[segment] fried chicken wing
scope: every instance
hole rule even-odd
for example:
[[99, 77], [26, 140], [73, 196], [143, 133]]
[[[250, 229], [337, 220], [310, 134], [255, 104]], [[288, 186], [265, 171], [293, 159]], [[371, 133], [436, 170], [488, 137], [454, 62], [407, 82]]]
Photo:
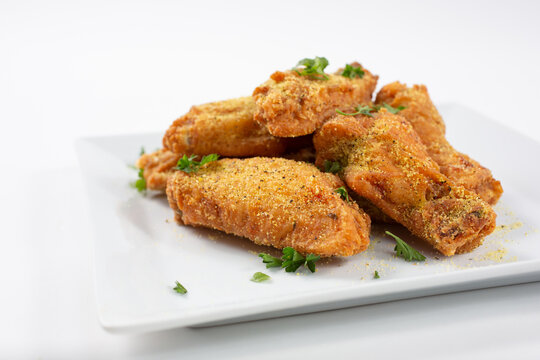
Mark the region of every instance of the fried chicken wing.
[[[175, 153], [167, 149], [159, 149], [152, 153], [144, 154], [138, 159], [135, 166], [139, 169], [143, 169], [143, 176], [146, 181], [147, 189], [157, 191], [165, 191], [168, 178], [175, 171], [174, 168], [177, 164], [179, 158], [183, 155]], [[299, 161], [314, 163], [315, 159], [315, 152], [312, 141], [312, 135], [295, 138], [283, 139], [286, 146], [286, 151], [282, 157]], [[199, 158], [203, 155], [209, 154], [196, 154]], [[220, 151], [217, 147], [215, 150]]]
[[251, 96], [193, 106], [188, 113], [173, 122], [167, 131], [163, 139], [164, 148], [178, 154], [193, 154], [204, 155], [214, 153], [229, 157], [266, 156], [278, 156], [285, 152], [287, 140], [274, 137], [265, 128], [254, 121], [255, 103]]
[[503, 191], [500, 182], [494, 179], [490, 171], [468, 156], [457, 151], [449, 144], [445, 137], [445, 126], [442, 118], [433, 104], [425, 86], [421, 85], [407, 86], [398, 82], [394, 82], [383, 87], [379, 92], [376, 99], [376, 104], [386, 103], [394, 107], [402, 106], [406, 108], [398, 113], [409, 121], [426, 147], [429, 155], [440, 167], [440, 171], [455, 183], [461, 185], [467, 189], [473, 191], [490, 204], [496, 204]]
[[354, 204], [344, 201], [334, 190], [344, 185], [337, 176], [320, 172], [316, 167], [310, 164], [279, 158], [224, 159], [207, 164], [195, 173], [176, 172], [168, 179], [167, 194], [171, 208], [176, 212], [176, 220], [187, 225], [205, 226], [248, 238], [258, 244], [282, 248], [290, 246], [302, 253], [311, 253], [323, 256], [348, 256], [361, 252], [367, 248], [369, 241], [370, 218]]
[[[272, 135], [282, 137], [293, 137], [312, 133], [335, 113], [336, 108], [348, 108], [371, 102], [372, 94], [376, 86], [378, 77], [373, 75], [368, 70], [363, 69], [365, 73], [362, 78], [355, 78], [351, 79], [338, 74], [328, 75], [329, 80], [319, 80], [300, 75], [294, 71], [278, 71], [272, 74], [269, 80], [254, 90], [253, 95], [256, 103], [255, 120], [266, 127]], [[357, 62], [353, 66], [361, 66]]]
[[470, 251], [480, 245], [483, 238], [494, 230], [496, 215], [488, 204], [472, 192], [457, 184], [440, 173], [438, 165], [429, 157], [425, 147], [409, 122], [399, 115], [394, 115], [382, 108], [378, 113], [370, 115], [344, 116], [338, 115], [324, 125], [314, 136], [314, 143], [317, 153], [316, 165], [321, 166], [325, 160], [340, 162], [343, 168], [341, 175], [349, 187], [359, 195], [366, 198], [393, 219], [406, 227], [414, 234], [425, 240], [444, 255], [449, 255]]

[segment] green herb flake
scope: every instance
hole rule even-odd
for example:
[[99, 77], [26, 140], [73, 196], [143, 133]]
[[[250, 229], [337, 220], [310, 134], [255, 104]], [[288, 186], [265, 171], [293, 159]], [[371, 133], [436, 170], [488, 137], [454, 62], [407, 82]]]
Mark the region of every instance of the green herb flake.
[[[130, 183], [130, 187], [137, 189], [138, 193], [143, 193], [147, 190], [147, 185], [146, 181], [144, 177], [144, 169], [138, 167], [133, 165], [128, 165], [128, 167], [134, 170], [138, 171], [138, 179]], [[140, 152], [140, 156], [144, 155], [145, 151], [144, 147], [141, 147]]]
[[205, 156], [204, 155], [199, 165], [200, 166], [202, 166], [206, 164], [211, 162], [216, 161], [219, 159], [219, 155], [215, 154], [210, 154]]
[[364, 76], [365, 72], [363, 70], [361, 66], [355, 67], [347, 63], [344, 69], [341, 74], [342, 76], [347, 77], [352, 79], [356, 77], [360, 78], [360, 79]]
[[313, 254], [308, 254], [306, 258], [305, 266], [313, 273], [316, 271], [315, 262], [319, 260], [321, 256], [317, 256]]
[[380, 277], [378, 272], [377, 269], [374, 273], [373, 279], [374, 278], [375, 279], [379, 279]]
[[279, 267], [281, 267], [283, 261], [280, 259], [264, 253], [260, 253], [258, 256], [262, 258], [264, 263], [266, 264], [266, 268]]
[[324, 171], [327, 172], [334, 174], [338, 173], [342, 168], [340, 163], [336, 161], [333, 161], [325, 160], [323, 164], [324, 168]]
[[[396, 114], [402, 110], [403, 110], [407, 107], [401, 106], [397, 106], [399, 107], [395, 108], [390, 105], [386, 103], [383, 103], [382, 107], [388, 110], [390, 113], [395, 114]], [[377, 106], [377, 110], [379, 110], [381, 107], [382, 106]]]
[[187, 289], [183, 286], [177, 281], [175, 281], [176, 285], [173, 289], [175, 291], [180, 294], [185, 294], [187, 293]]
[[197, 155], [192, 155], [188, 158], [186, 154], [178, 160], [177, 165], [174, 169], [183, 171], [187, 173], [195, 172], [199, 170], [199, 168], [208, 163], [219, 160], [219, 155], [215, 154], [208, 154], [210, 155], [203, 156], [200, 162], [196, 161]]
[[268, 275], [261, 272], [255, 272], [250, 280], [254, 282], [262, 282], [270, 279], [271, 277]]
[[388, 231], [385, 231], [386, 234], [394, 238], [396, 242], [396, 246], [395, 246], [394, 250], [397, 256], [403, 258], [407, 261], [423, 261], [427, 258], [424, 256], [397, 236]]
[[355, 112], [351, 113], [347, 113], [343, 112], [340, 110], [336, 109], [337, 113], [345, 116], [349, 116], [364, 115], [369, 117], [373, 117], [374, 116], [370, 113], [375, 110], [375, 108], [367, 105], [361, 106], [363, 105], [358, 105], [360, 106], [355, 107]]
[[305, 257], [303, 256], [292, 247], [285, 247], [282, 251], [283, 254], [281, 259], [272, 256], [264, 253], [260, 253], [259, 256], [263, 259], [263, 263], [265, 263], [267, 268], [275, 267], [279, 267], [284, 268], [286, 272], [294, 272], [302, 265], [313, 273], [317, 270], [315, 264], [321, 257], [310, 253]]
[[333, 190], [337, 193], [338, 193], [343, 200], [350, 201], [349, 198], [349, 196], [347, 190], [343, 186]]
[[[296, 66], [293, 70], [302, 76], [306, 76], [314, 79], [325, 80], [329, 80], [328, 76], [324, 73], [324, 69], [328, 66], [329, 62], [325, 57], [316, 57], [313, 59], [306, 58], [299, 61]], [[298, 67], [303, 66], [303, 69]]]
[[130, 183], [131, 187], [135, 188], [140, 193], [144, 193], [146, 190], [147, 186], [146, 181], [144, 177], [144, 169], [138, 169], [138, 179], [135, 181]]

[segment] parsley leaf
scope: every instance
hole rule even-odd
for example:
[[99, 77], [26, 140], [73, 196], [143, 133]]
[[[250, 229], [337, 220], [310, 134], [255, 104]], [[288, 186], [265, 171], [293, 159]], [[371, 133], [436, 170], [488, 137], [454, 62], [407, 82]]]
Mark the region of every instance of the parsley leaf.
[[282, 265], [282, 260], [278, 258], [272, 256], [268, 254], [262, 253], [261, 252], [258, 256], [262, 258], [264, 263], [266, 264], [266, 268], [279, 267], [283, 266]]
[[268, 280], [271, 278], [270, 276], [261, 272], [255, 272], [250, 280], [254, 282], [260, 282]]
[[395, 245], [394, 251], [396, 251], [396, 255], [403, 258], [407, 261], [412, 261], [414, 260], [419, 261], [423, 261], [427, 258], [410, 246], [405, 242], [397, 236], [388, 231], [384, 232], [394, 238], [396, 242], [396, 247]]
[[368, 105], [360, 105], [356, 107], [355, 108], [355, 112], [353, 113], [345, 113], [337, 109], [336, 110], [337, 113], [342, 115], [349, 116], [353, 116], [361, 114], [369, 117], [373, 117], [374, 116], [370, 112], [374, 110], [374, 108]]
[[267, 268], [274, 267], [279, 267], [284, 268], [286, 272], [295, 272], [299, 267], [303, 265], [313, 273], [316, 269], [315, 262], [319, 260], [320, 256], [309, 254], [305, 257], [291, 247], [285, 247], [282, 251], [283, 254], [281, 259], [272, 256], [261, 252], [258, 256], [262, 258]]
[[316, 268], [315, 267], [315, 262], [319, 260], [321, 256], [317, 256], [313, 254], [308, 254], [306, 258], [305, 266], [307, 266], [307, 267], [312, 273], [315, 272]]
[[178, 293], [182, 294], [186, 294], [187, 293], [187, 289], [183, 286], [177, 281], [175, 281], [176, 285], [177, 286], [172, 289], [174, 290]]
[[[399, 106], [396, 108], [395, 108], [390, 105], [386, 103], [383, 103], [382, 107], [388, 110], [389, 112], [393, 114], [397, 114], [400, 111], [405, 109], [407, 107], [403, 106]], [[376, 106], [376, 107], [378, 111], [381, 107], [382, 106]]]
[[374, 274], [374, 279], [379, 279], [380, 277], [378, 271], [375, 271]]
[[199, 166], [202, 166], [210, 162], [217, 161], [219, 157], [219, 155], [215, 154], [211, 154], [204, 156], [199, 164]]
[[390, 113], [395, 114], [399, 113], [400, 111], [405, 109], [407, 107], [399, 106], [395, 108], [390, 105], [384, 102], [383, 105], [376, 105], [372, 106], [366, 105], [360, 105], [355, 108], [355, 112], [351, 113], [346, 113], [336, 109], [336, 113], [347, 116], [364, 115], [369, 117], [373, 117], [372, 112], [376, 112], [383, 108], [387, 109]]
[[282, 260], [283, 258], [282, 268], [285, 268], [285, 272], [295, 272], [301, 265], [305, 264], [305, 258], [299, 253], [291, 247], [287, 247], [283, 249], [283, 253]]
[[140, 192], [144, 192], [146, 189], [146, 181], [143, 175], [144, 173], [144, 169], [139, 169], [138, 176], [139, 177], [135, 182], [135, 188]]
[[329, 172], [335, 174], [342, 170], [340, 162], [334, 161], [325, 160], [323, 164], [325, 173], [326, 172]]
[[220, 155], [214, 154], [210, 154], [203, 157], [200, 162], [196, 161], [195, 159], [198, 155], [192, 155], [188, 158], [186, 154], [178, 160], [177, 165], [174, 169], [183, 171], [189, 173], [198, 171], [200, 167], [210, 162], [217, 161]]
[[146, 191], [146, 187], [147, 187], [146, 181], [144, 177], [144, 169], [138, 169], [138, 179], [135, 181], [130, 183], [131, 187], [135, 188], [140, 193], [142, 193]]
[[[324, 69], [328, 66], [329, 62], [325, 57], [316, 57], [313, 59], [306, 58], [299, 61], [296, 66], [296, 67], [292, 69], [302, 76], [307, 76], [314, 79], [318, 79], [329, 80], [328, 76], [324, 73]], [[298, 66], [305, 66], [299, 70]]]
[[[143, 168], [139, 168], [133, 165], [128, 165], [128, 167], [138, 171], [138, 178], [137, 180], [130, 183], [130, 186], [136, 189], [140, 193], [142, 193], [146, 191], [147, 186], [146, 181], [144, 177], [144, 170]], [[145, 151], [144, 147], [141, 147], [140, 152], [140, 156], [144, 155]]]
[[194, 155], [191, 155], [188, 159], [187, 155], [183, 155], [178, 161], [176, 166], [175, 169], [184, 171], [189, 173], [189, 172], [193, 171], [194, 167], [197, 162], [194, 159], [198, 156]]
[[333, 190], [340, 195], [343, 200], [349, 201], [349, 196], [347, 190], [343, 186]]
[[363, 71], [361, 66], [355, 67], [351, 66], [353, 65], [346, 64], [345, 68], [344, 69], [341, 74], [342, 76], [347, 77], [352, 79], [356, 77], [360, 78], [360, 79], [364, 76], [365, 72]]

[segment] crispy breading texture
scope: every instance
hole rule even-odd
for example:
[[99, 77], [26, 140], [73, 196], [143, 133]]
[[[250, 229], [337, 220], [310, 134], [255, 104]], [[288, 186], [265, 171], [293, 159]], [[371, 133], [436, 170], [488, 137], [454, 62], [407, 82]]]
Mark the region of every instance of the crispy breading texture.
[[147, 189], [159, 191], [165, 191], [168, 179], [181, 156], [169, 150], [164, 149], [160, 149], [152, 153], [144, 154], [136, 161], [136, 167], [143, 170], [143, 176], [146, 181]]
[[[182, 155], [173, 152], [167, 149], [159, 149], [152, 153], [144, 154], [137, 160], [136, 167], [143, 170], [143, 176], [146, 181], [147, 189], [157, 191], [165, 191], [168, 177], [172, 175], [175, 167], [179, 159]], [[315, 152], [312, 141], [312, 135], [301, 137], [286, 139], [286, 152], [282, 157], [294, 160], [314, 163], [315, 159]], [[197, 157], [200, 161], [201, 156]]]
[[286, 146], [286, 141], [272, 136], [265, 128], [254, 121], [255, 103], [251, 96], [193, 106], [188, 113], [174, 121], [167, 131], [163, 139], [163, 147], [179, 154], [193, 154], [204, 155], [216, 153], [222, 156], [238, 157], [255, 156], [278, 156], [285, 152]]
[[322, 127], [314, 137], [314, 143], [317, 153], [316, 165], [321, 166], [325, 160], [339, 161], [344, 169], [341, 174], [348, 186], [361, 196], [369, 200], [386, 214], [409, 229], [412, 233], [427, 241], [436, 249], [447, 256], [472, 250], [481, 244], [483, 238], [494, 230], [496, 215], [489, 205], [472, 192], [455, 183], [440, 173], [438, 165], [429, 157], [424, 146], [410, 124], [403, 117], [389, 113], [385, 108], [370, 117], [361, 115], [355, 116], [337, 116]]
[[175, 211], [177, 220], [189, 225], [205, 226], [248, 238], [258, 244], [283, 248], [289, 246], [304, 254], [311, 253], [323, 256], [350, 256], [365, 250], [369, 243], [370, 218], [353, 203], [347, 203], [333, 190], [344, 185], [338, 177], [320, 172], [314, 165], [281, 158], [256, 158], [244, 159], [224, 159], [207, 164], [196, 173], [175, 172], [170, 178], [167, 187], [167, 194], [171, 208]]
[[430, 98], [425, 85], [416, 85], [409, 87], [398, 82], [394, 82], [383, 87], [377, 95], [376, 104], [386, 103], [394, 107], [406, 106], [399, 114], [409, 121], [426, 147], [429, 155], [440, 167], [440, 171], [455, 183], [461, 185], [467, 189], [473, 191], [490, 204], [495, 204], [502, 194], [503, 190], [500, 182], [494, 179], [490, 170], [484, 167], [470, 157], [455, 150], [448, 142], [445, 137], [445, 126], [442, 118]]
[[[365, 73], [363, 77], [351, 79], [338, 74], [328, 75], [329, 80], [319, 80], [300, 75], [294, 71], [277, 71], [271, 75], [270, 79], [254, 90], [253, 95], [256, 103], [255, 120], [266, 127], [272, 135], [282, 137], [293, 137], [312, 133], [334, 114], [336, 109], [347, 109], [362, 104], [370, 103], [379, 77], [364, 69]], [[357, 63], [353, 63], [354, 66], [361, 66]]]

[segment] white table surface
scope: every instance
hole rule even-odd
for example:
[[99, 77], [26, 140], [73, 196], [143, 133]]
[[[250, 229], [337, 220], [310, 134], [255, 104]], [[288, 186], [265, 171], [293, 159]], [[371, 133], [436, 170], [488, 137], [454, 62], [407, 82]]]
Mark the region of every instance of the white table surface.
[[331, 70], [355, 58], [380, 76], [380, 85], [395, 80], [426, 84], [436, 103], [459, 102], [540, 141], [538, 106], [540, 75], [540, 3], [531, 1], [453, 2], [352, 1], [254, 2], [76, 1], [1, 1], [0, 8], [0, 142], [2, 157], [0, 249], [0, 358], [64, 359], [183, 358], [285, 359], [292, 358], [411, 358], [540, 359], [540, 283], [535, 283], [387, 303], [314, 314], [203, 329], [183, 329], [133, 336], [108, 334], [98, 325], [93, 286], [92, 242], [81, 177], [72, 144], [80, 136], [164, 131], [172, 120], [188, 110], [190, 105], [248, 94], [274, 70], [292, 67], [301, 57], [327, 56]]

